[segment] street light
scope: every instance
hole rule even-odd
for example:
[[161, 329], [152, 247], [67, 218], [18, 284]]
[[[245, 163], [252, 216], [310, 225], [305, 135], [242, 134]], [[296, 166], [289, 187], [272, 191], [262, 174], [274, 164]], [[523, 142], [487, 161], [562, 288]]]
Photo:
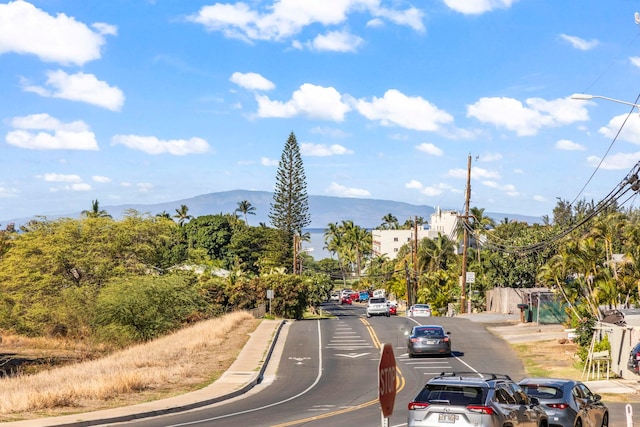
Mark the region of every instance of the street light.
[[611, 98], [603, 96], [586, 94], [582, 94], [576, 93], [571, 96], [571, 99], [578, 100], [591, 100], [595, 98], [602, 99], [622, 104], [631, 106], [639, 109], [640, 111], [640, 105], [637, 104]]

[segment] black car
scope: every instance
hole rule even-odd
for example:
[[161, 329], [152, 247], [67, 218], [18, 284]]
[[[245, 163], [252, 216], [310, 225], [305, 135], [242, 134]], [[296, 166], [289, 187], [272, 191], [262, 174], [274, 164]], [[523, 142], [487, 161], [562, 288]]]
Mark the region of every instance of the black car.
[[640, 374], [640, 342], [633, 347], [630, 353], [629, 358], [627, 365], [628, 369], [636, 374]]

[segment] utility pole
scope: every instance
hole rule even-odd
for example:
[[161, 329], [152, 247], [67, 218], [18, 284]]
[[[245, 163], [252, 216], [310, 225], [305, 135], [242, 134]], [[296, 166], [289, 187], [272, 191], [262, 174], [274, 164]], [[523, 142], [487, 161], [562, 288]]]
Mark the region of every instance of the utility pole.
[[[466, 313], [466, 280], [467, 268], [468, 246], [468, 232], [466, 224], [463, 226], [463, 254], [462, 263], [461, 282], [460, 313]], [[466, 223], [469, 217], [469, 208], [471, 188], [470, 186], [471, 170], [471, 156], [469, 153], [468, 160], [468, 166], [467, 181], [465, 197], [465, 213], [463, 217], [465, 222]]]
[[417, 216], [414, 216], [414, 227], [413, 253], [413, 276], [412, 287], [413, 285], [412, 293], [414, 300], [414, 304], [417, 303], [418, 273], [418, 253], [417, 255], [418, 249], [418, 233]]

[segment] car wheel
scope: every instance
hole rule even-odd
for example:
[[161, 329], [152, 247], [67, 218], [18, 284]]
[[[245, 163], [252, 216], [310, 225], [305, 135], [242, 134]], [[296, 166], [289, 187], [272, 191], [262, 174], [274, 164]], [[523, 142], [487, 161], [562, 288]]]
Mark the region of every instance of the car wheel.
[[608, 427], [608, 412], [605, 412], [604, 416], [603, 417], [601, 427]]
[[408, 357], [410, 358], [414, 358], [414, 355], [410, 352], [408, 352]]

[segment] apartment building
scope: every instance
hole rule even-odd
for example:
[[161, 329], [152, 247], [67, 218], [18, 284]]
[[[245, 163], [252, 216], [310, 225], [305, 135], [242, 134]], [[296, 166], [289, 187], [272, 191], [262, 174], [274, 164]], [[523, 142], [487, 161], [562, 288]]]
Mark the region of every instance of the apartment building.
[[[390, 259], [395, 259], [400, 248], [414, 239], [414, 229], [409, 230], [372, 230], [372, 250], [374, 256], [385, 255]], [[417, 239], [420, 240], [426, 238], [435, 239], [439, 233], [452, 239], [456, 237], [456, 229], [459, 213], [456, 211], [449, 211], [436, 208], [436, 211], [432, 214], [427, 229], [423, 226], [419, 226], [417, 230]]]

